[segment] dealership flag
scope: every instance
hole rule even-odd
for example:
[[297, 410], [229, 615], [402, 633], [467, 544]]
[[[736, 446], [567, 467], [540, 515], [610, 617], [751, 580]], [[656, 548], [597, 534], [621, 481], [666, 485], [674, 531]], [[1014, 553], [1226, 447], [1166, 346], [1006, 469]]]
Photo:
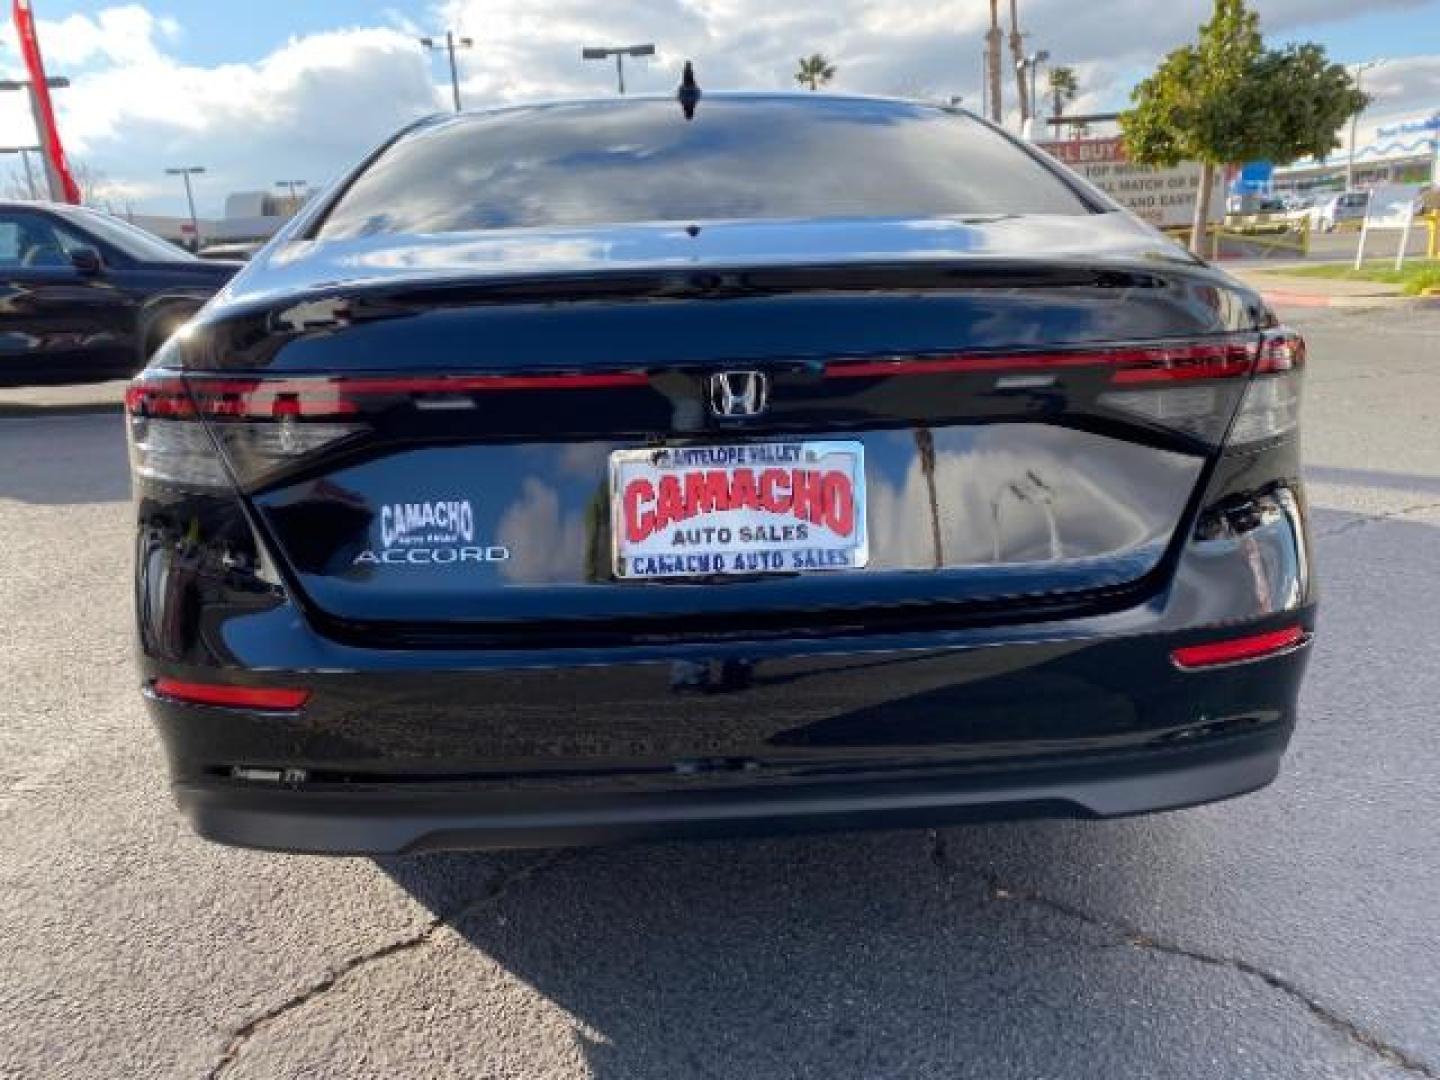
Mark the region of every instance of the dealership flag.
[[13, 0], [13, 15], [21, 50], [28, 72], [38, 137], [52, 183], [51, 195], [73, 204], [80, 204], [81, 200], [79, 189], [69, 169], [59, 137], [29, 0]]

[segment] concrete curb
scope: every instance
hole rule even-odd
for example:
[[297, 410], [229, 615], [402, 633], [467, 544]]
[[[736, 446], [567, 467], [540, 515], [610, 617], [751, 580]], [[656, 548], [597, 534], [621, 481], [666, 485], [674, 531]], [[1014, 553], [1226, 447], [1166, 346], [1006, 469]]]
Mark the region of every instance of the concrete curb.
[[1410, 306], [1438, 306], [1440, 302], [1436, 297], [1387, 295], [1357, 296], [1353, 295], [1343, 296], [1273, 290], [1261, 290], [1261, 296], [1266, 302], [1275, 306], [1358, 309], [1399, 308]]
[[123, 413], [123, 402], [96, 402], [49, 405], [7, 402], [0, 402], [0, 419], [42, 419], [71, 416], [114, 414], [118, 415]]
[[127, 381], [113, 380], [105, 383], [90, 383], [18, 386], [0, 388], [0, 418], [28, 418], [32, 419], [74, 415], [117, 413], [123, 410], [123, 400]]
[[64, 416], [103, 416], [113, 412], [115, 416], [120, 416], [125, 409], [122, 405], [43, 405], [10, 405], [10, 403], [0, 403], [0, 420], [48, 420]]

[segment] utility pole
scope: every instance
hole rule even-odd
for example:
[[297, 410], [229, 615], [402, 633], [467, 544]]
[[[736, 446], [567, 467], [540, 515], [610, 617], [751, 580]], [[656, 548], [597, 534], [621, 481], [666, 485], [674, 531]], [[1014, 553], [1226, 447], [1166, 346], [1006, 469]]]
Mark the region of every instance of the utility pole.
[[[1363, 109], [1355, 112], [1351, 118], [1346, 175], [1346, 191], [1355, 190], [1355, 181], [1354, 177], [1358, 120]], [[1355, 79], [1357, 92], [1361, 89], [1361, 82], [1365, 71], [1385, 62], [1384, 60], [1376, 59], [1355, 65]]]
[[166, 168], [166, 175], [180, 175], [183, 180], [186, 194], [191, 226], [191, 238], [194, 246], [192, 250], [198, 249], [201, 239], [198, 226], [198, 222], [193, 195], [191, 176], [205, 173], [204, 166], [189, 166]]
[[[23, 79], [0, 80], [0, 91], [17, 90], [26, 90], [29, 95], [37, 136], [44, 140], [44, 129], [39, 100], [29, 80]], [[41, 147], [36, 147], [41, 153], [42, 164], [44, 165], [49, 196], [52, 201], [65, 202], [64, 188], [59, 176]], [[47, 87], [52, 89], [70, 87], [70, 80], [65, 77], [46, 77], [45, 82]], [[23, 155], [27, 176], [31, 175], [28, 155]], [[31, 179], [31, 187], [33, 192], [35, 182]]]
[[999, 25], [998, 4], [999, 0], [990, 0], [990, 28], [986, 33], [987, 48], [986, 52], [990, 119], [997, 124], [1002, 123], [1002, 72], [1000, 60], [1003, 35]]
[[431, 37], [423, 37], [418, 39], [421, 45], [430, 51], [446, 51], [448, 55], [449, 68], [451, 80], [454, 110], [457, 114], [462, 111], [456, 54], [457, 48], [468, 49], [473, 47], [473, 40], [468, 37], [457, 37], [452, 30], [447, 29], [443, 46]]
[[582, 60], [605, 60], [612, 57], [615, 59], [618, 89], [619, 94], [624, 95], [626, 91], [624, 79], [623, 60], [625, 56], [636, 57], [653, 56], [656, 52], [654, 43], [620, 47], [582, 47]]

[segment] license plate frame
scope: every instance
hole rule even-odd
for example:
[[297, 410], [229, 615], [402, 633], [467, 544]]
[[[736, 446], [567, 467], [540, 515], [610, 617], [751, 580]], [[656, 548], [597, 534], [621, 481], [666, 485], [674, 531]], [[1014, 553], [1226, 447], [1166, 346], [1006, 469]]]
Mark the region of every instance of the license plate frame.
[[[864, 447], [859, 441], [839, 439], [793, 439], [613, 450], [609, 456], [612, 574], [621, 582], [665, 581], [861, 571], [870, 563]], [[668, 491], [685, 496], [688, 474], [724, 472], [726, 499], [740, 505], [705, 510], [706, 496], [720, 494], [718, 482], [706, 477], [692, 499], [663, 500], [666, 510], [691, 509], [695, 511], [673, 521], [662, 511], [662, 477], [676, 476], [676, 485]], [[676, 545], [675, 532], [685, 530], [683, 540], [707, 528], [715, 531], [708, 539]], [[636, 506], [626, 508], [627, 488], [638, 479], [650, 481], [648, 501], [644, 487], [629, 494]], [[647, 509], [661, 524], [645, 533]], [[750, 483], [735, 481], [740, 470], [750, 471]], [[848, 518], [850, 533], [841, 531]]]

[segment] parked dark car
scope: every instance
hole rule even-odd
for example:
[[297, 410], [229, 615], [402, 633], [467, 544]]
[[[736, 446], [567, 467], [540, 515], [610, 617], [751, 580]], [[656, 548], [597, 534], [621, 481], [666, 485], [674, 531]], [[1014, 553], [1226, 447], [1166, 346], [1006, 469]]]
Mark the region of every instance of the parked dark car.
[[0, 385], [92, 382], [133, 376], [161, 343], [233, 275], [239, 264], [206, 262], [119, 218], [86, 208], [44, 203], [0, 202]]
[[658, 835], [939, 822], [977, 815], [1119, 815], [1199, 804], [1260, 788], [1274, 778], [1291, 732], [1316, 613], [1296, 429], [1303, 346], [1248, 288], [1186, 253], [1045, 156], [967, 113], [911, 103], [800, 94], [604, 100], [452, 115], [408, 127], [293, 222], [133, 383], [127, 398], [138, 513], [137, 603], [144, 697], [166, 745], [176, 797], [201, 835], [231, 844], [325, 853], [570, 844]]

